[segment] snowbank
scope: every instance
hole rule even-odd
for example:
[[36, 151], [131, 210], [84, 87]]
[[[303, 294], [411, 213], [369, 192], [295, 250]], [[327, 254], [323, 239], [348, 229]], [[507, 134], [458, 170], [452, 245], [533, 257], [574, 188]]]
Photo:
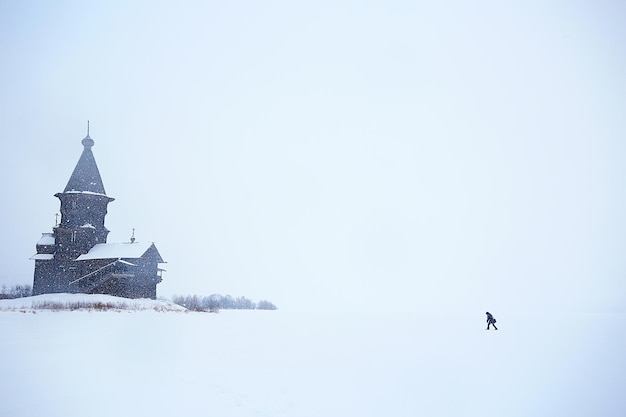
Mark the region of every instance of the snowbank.
[[131, 299], [99, 294], [75, 294], [59, 293], [57, 294], [47, 294], [29, 297], [6, 300], [0, 300], [0, 311], [20, 311], [29, 312], [37, 310], [89, 310], [101, 311], [112, 310], [119, 311], [123, 310], [134, 311], [139, 311], [152, 310], [165, 312], [166, 311], [187, 311], [184, 307], [180, 306], [169, 301], [146, 299]]

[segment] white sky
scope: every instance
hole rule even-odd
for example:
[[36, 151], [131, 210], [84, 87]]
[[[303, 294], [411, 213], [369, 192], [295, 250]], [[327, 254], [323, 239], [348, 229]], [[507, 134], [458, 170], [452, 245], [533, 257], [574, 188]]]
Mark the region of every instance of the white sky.
[[513, 310], [517, 309], [626, 310], [626, 197], [626, 3], [619, 1], [429, 2], [317, 1], [311, 2], [130, 2], [126, 1], [0, 2], [0, 117], [3, 239], [0, 284], [32, 283], [34, 244], [53, 227], [59, 201], [52, 195], [63, 190], [80, 155], [87, 120], [91, 120], [93, 150], [108, 195], [114, 198], [106, 220], [110, 242], [127, 241], [135, 227], [138, 241], [154, 241], [168, 266], [158, 294], [219, 293], [269, 299], [283, 309], [331, 307], [365, 308]]

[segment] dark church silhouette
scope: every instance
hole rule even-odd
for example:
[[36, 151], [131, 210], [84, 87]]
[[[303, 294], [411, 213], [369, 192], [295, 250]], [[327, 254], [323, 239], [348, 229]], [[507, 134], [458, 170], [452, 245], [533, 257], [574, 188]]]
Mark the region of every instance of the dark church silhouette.
[[156, 286], [161, 280], [162, 270], [158, 264], [164, 262], [154, 244], [136, 242], [133, 235], [130, 242], [120, 243], [107, 243], [108, 230], [104, 224], [108, 204], [115, 199], [106, 195], [102, 180], [91, 149], [94, 143], [88, 134], [82, 141], [84, 148], [77, 164], [63, 192], [54, 195], [60, 200], [61, 221], [55, 225], [52, 233], [44, 233], [36, 246], [37, 253], [29, 259], [35, 260], [33, 295], [49, 293], [75, 293], [106, 294], [129, 298], [156, 298]]

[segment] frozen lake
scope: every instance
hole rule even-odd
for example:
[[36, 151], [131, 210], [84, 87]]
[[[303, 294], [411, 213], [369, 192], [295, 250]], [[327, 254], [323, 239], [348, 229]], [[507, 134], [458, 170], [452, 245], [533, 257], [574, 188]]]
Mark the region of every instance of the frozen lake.
[[300, 313], [280, 311], [222, 311], [217, 314], [143, 311], [101, 312], [74, 311], [0, 312], [2, 370], [0, 415], [16, 417], [155, 416], [173, 415], [334, 417], [359, 416], [569, 416], [626, 416], [626, 320], [620, 315], [511, 316], [496, 313], [499, 331], [485, 331], [484, 312], [438, 316], [376, 312], [344, 313]]

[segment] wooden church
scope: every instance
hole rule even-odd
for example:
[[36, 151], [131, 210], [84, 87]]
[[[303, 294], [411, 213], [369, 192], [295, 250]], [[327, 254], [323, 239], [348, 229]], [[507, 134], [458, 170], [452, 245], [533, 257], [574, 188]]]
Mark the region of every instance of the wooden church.
[[109, 232], [104, 223], [108, 204], [115, 199], [107, 196], [91, 149], [95, 144], [88, 134], [82, 141], [83, 150], [79, 160], [63, 192], [54, 195], [60, 200], [61, 218], [50, 233], [44, 233], [36, 246], [37, 253], [29, 259], [35, 260], [33, 295], [49, 293], [76, 293], [105, 294], [129, 298], [156, 298], [156, 286], [162, 280], [159, 264], [164, 262], [154, 244], [136, 242], [133, 236], [130, 242], [118, 243], [107, 243], [107, 236]]

